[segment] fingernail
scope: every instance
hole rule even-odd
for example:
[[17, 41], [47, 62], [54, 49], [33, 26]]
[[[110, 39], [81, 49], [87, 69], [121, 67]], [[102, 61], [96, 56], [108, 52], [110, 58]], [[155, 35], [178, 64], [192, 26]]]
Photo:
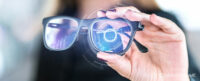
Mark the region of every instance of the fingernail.
[[106, 13], [106, 11], [104, 10], [100, 10], [101, 12]]
[[111, 9], [107, 11], [116, 12], [116, 9]]
[[99, 58], [98, 57], [99, 60], [104, 62], [108, 62], [109, 61]]

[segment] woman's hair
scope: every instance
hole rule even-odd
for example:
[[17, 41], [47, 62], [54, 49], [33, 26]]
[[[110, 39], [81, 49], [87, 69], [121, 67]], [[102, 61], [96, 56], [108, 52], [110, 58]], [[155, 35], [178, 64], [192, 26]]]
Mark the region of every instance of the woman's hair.
[[58, 4], [59, 4], [58, 8], [58, 12], [56, 13], [59, 15], [68, 15], [73, 16], [72, 12], [73, 13], [75, 13], [78, 7], [78, 0], [58, 0]]
[[[136, 7], [142, 11], [149, 11], [156, 10], [160, 10], [160, 9], [155, 0], [120, 0], [122, 1], [121, 4], [116, 5], [119, 6], [128, 6], [132, 5], [130, 6], [134, 6]], [[71, 13], [75, 13], [78, 7], [78, 1], [80, 0], [58, 0], [58, 5], [59, 3], [58, 10], [58, 15], [64, 15], [66, 14], [72, 16], [74, 15]]]
[[156, 10], [160, 10], [160, 8], [156, 2], [155, 0], [131, 0], [133, 3], [135, 1], [136, 8], [137, 7], [141, 10], [149, 11]]

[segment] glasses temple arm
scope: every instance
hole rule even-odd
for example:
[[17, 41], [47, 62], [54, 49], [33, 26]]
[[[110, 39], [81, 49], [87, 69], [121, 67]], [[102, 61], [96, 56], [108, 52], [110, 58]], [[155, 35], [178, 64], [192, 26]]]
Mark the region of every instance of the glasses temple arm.
[[143, 45], [140, 43], [135, 39], [132, 40], [135, 42], [135, 43], [137, 47], [140, 51], [140, 52], [144, 53], [148, 52], [148, 48]]
[[[140, 52], [144, 53], [148, 52], [148, 48], [143, 45], [140, 43], [135, 39], [132, 40], [135, 42], [135, 43]], [[125, 35], [130, 38], [132, 38], [126, 33], [122, 33]]]

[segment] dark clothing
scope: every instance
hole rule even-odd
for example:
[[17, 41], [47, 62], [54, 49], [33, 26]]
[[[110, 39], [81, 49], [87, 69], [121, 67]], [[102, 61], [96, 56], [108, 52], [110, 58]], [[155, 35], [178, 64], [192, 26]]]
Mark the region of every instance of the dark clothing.
[[[36, 81], [130, 81], [122, 77], [109, 67], [105, 67], [101, 68], [101, 66], [88, 62], [87, 59], [84, 59], [83, 54], [86, 54], [81, 51], [78, 51], [82, 49], [83, 48], [80, 48], [78, 44], [75, 44], [74, 47], [73, 47], [66, 51], [56, 52], [47, 50], [42, 43], [41, 46], [42, 46], [40, 51], [39, 58], [39, 65], [37, 74], [36, 79]], [[175, 16], [166, 12], [160, 11], [153, 11], [149, 12], [149, 11], [145, 13], [154, 13], [160, 16], [165, 17], [173, 21], [178, 24], [181, 29], [183, 29], [181, 24], [178, 21]], [[198, 72], [198, 71], [193, 61], [190, 56], [191, 55], [189, 52], [190, 66], [189, 72], [191, 73]], [[72, 13], [68, 13], [70, 12], [75, 12], [73, 11], [68, 10], [68, 11], [63, 12], [59, 15], [73, 16]]]

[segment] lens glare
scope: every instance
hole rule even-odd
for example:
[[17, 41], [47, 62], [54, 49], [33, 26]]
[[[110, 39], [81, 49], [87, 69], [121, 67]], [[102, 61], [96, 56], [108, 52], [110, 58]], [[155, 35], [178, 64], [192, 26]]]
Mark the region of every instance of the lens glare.
[[118, 20], [101, 20], [96, 22], [95, 22], [92, 27], [91, 35], [92, 37], [92, 41], [96, 48], [101, 51], [106, 52], [119, 53], [123, 51], [127, 47], [130, 40], [131, 34], [131, 30], [132, 30], [128, 23], [124, 21]]
[[45, 40], [47, 46], [52, 49], [55, 50], [63, 50], [68, 48], [72, 45], [75, 40], [78, 33], [78, 22], [72, 19], [62, 18], [57, 18], [50, 20], [47, 24], [45, 30], [45, 38], [46, 42]]

